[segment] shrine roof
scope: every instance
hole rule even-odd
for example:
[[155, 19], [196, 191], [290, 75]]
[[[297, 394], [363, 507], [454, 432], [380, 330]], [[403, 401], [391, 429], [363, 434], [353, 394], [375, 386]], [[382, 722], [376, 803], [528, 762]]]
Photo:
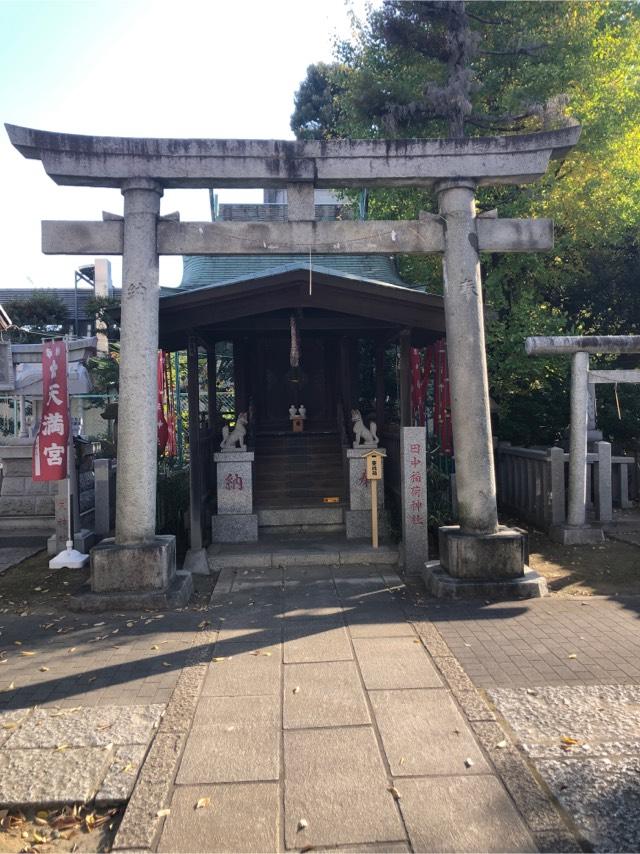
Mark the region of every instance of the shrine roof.
[[[293, 270], [309, 270], [309, 255], [291, 254], [278, 256], [268, 255], [206, 256], [184, 256], [183, 278], [179, 287], [175, 292], [200, 288], [214, 287], [237, 281], [243, 281], [275, 275]], [[410, 286], [400, 278], [394, 258], [387, 256], [359, 255], [315, 254], [311, 260], [312, 270], [322, 269], [326, 273], [385, 283], [410, 288]]]

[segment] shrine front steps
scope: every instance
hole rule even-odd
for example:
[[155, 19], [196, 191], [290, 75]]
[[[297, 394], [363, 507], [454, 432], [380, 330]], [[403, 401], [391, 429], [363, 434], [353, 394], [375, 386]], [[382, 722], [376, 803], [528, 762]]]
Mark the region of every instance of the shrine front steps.
[[260, 542], [249, 544], [218, 544], [210, 546], [207, 550], [207, 559], [211, 573], [230, 568], [274, 568], [294, 566], [348, 566], [374, 564], [394, 566], [398, 564], [398, 547], [394, 545], [380, 545], [378, 549], [373, 549], [370, 543], [363, 542], [355, 543], [338, 536], [313, 539], [313, 537], [296, 542], [290, 540], [282, 541], [277, 537], [263, 537]]
[[345, 530], [344, 507], [341, 503], [337, 504], [322, 505], [319, 501], [316, 506], [297, 506], [265, 507], [257, 510], [259, 531], [261, 535], [271, 536], [314, 533], [319, 534], [343, 534]]

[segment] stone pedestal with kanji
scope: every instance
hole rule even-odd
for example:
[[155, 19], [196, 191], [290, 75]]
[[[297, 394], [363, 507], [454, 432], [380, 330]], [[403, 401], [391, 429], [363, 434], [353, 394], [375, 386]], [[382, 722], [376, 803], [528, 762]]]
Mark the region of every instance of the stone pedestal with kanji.
[[[366, 475], [366, 465], [365, 454], [372, 449], [362, 447], [358, 449], [347, 449], [345, 453], [349, 476], [349, 505], [345, 513], [346, 533], [347, 539], [367, 539], [371, 537], [371, 487]], [[383, 538], [388, 533], [385, 514], [381, 512], [384, 508], [384, 468], [383, 476], [378, 485], [377, 498], [379, 517], [380, 534]], [[384, 448], [376, 448], [378, 452], [384, 456], [386, 452]]]
[[428, 558], [427, 474], [426, 457], [426, 431], [424, 427], [402, 427], [401, 432], [401, 491], [402, 513], [402, 551], [403, 569], [406, 575], [420, 575]]
[[258, 538], [258, 528], [257, 515], [253, 511], [253, 473], [254, 453], [246, 451], [215, 453], [217, 489], [217, 513], [212, 518], [212, 541], [223, 543], [256, 542]]

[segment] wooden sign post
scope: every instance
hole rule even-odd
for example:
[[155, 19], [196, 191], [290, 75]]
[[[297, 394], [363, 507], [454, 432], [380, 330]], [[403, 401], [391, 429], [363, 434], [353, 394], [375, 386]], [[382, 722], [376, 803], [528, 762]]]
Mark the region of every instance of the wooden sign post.
[[371, 487], [371, 520], [372, 542], [372, 547], [378, 549], [378, 511], [377, 490], [378, 480], [382, 480], [382, 461], [385, 454], [379, 451], [374, 449], [364, 455], [366, 462], [366, 477]]

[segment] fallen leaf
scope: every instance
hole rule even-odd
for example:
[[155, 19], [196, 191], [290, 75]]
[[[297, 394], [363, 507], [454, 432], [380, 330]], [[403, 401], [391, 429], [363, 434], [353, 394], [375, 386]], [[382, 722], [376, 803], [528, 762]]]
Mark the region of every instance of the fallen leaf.
[[97, 680], [97, 676], [91, 676], [93, 677], [89, 677], [88, 682], [91, 683]]
[[65, 743], [59, 745], [54, 749], [58, 752], [62, 752], [68, 749], [69, 745]]
[[165, 808], [157, 811], [157, 814], [156, 812], [157, 817], [164, 817], [169, 815], [171, 811], [169, 808]]
[[163, 660], [162, 665], [166, 667], [170, 667], [171, 665], [171, 663]]
[[133, 773], [135, 770], [135, 766], [131, 763], [126, 764], [121, 770], [121, 773]]
[[300, 688], [301, 687], [297, 686], [293, 688], [293, 694], [297, 694], [300, 692]]
[[395, 800], [400, 800], [401, 796], [399, 792], [395, 786], [392, 786], [387, 789], [392, 795]]
[[155, 644], [150, 647], [151, 650], [158, 650], [159, 648], [160, 647], [156, 644]]
[[211, 805], [211, 797], [200, 797], [196, 803], [195, 809], [201, 809], [207, 807]]
[[42, 672], [46, 672], [49, 671], [49, 668], [45, 666], [42, 666], [38, 669]]
[[298, 831], [305, 829], [308, 827], [308, 822], [305, 818], [301, 818], [298, 823]]
[[577, 654], [576, 653], [572, 653], [568, 655], [569, 660], [570, 659], [575, 659], [577, 658]]
[[502, 740], [495, 745], [496, 747], [497, 748], [502, 749], [506, 748], [508, 743], [507, 742], [506, 740]]
[[68, 653], [72, 653], [76, 651], [77, 648], [76, 647], [72, 647], [67, 650]]
[[214, 657], [213, 659], [212, 657], [212, 662], [221, 662], [227, 659], [224, 657]]
[[22, 645], [22, 641], [14, 641], [14, 645], [20, 646]]
[[572, 746], [580, 743], [578, 740], [572, 737], [566, 736], [562, 736], [560, 740], [562, 744]]
[[1, 690], [5, 691], [9, 691], [14, 690], [15, 686], [15, 682], [11, 682], [8, 687], [7, 687]]
[[36, 655], [36, 652], [32, 651], [24, 651], [20, 652], [21, 657], [22, 656], [32, 656]]
[[472, 767], [474, 764], [473, 760], [469, 758], [466, 758], [464, 762], [465, 766], [468, 768]]

